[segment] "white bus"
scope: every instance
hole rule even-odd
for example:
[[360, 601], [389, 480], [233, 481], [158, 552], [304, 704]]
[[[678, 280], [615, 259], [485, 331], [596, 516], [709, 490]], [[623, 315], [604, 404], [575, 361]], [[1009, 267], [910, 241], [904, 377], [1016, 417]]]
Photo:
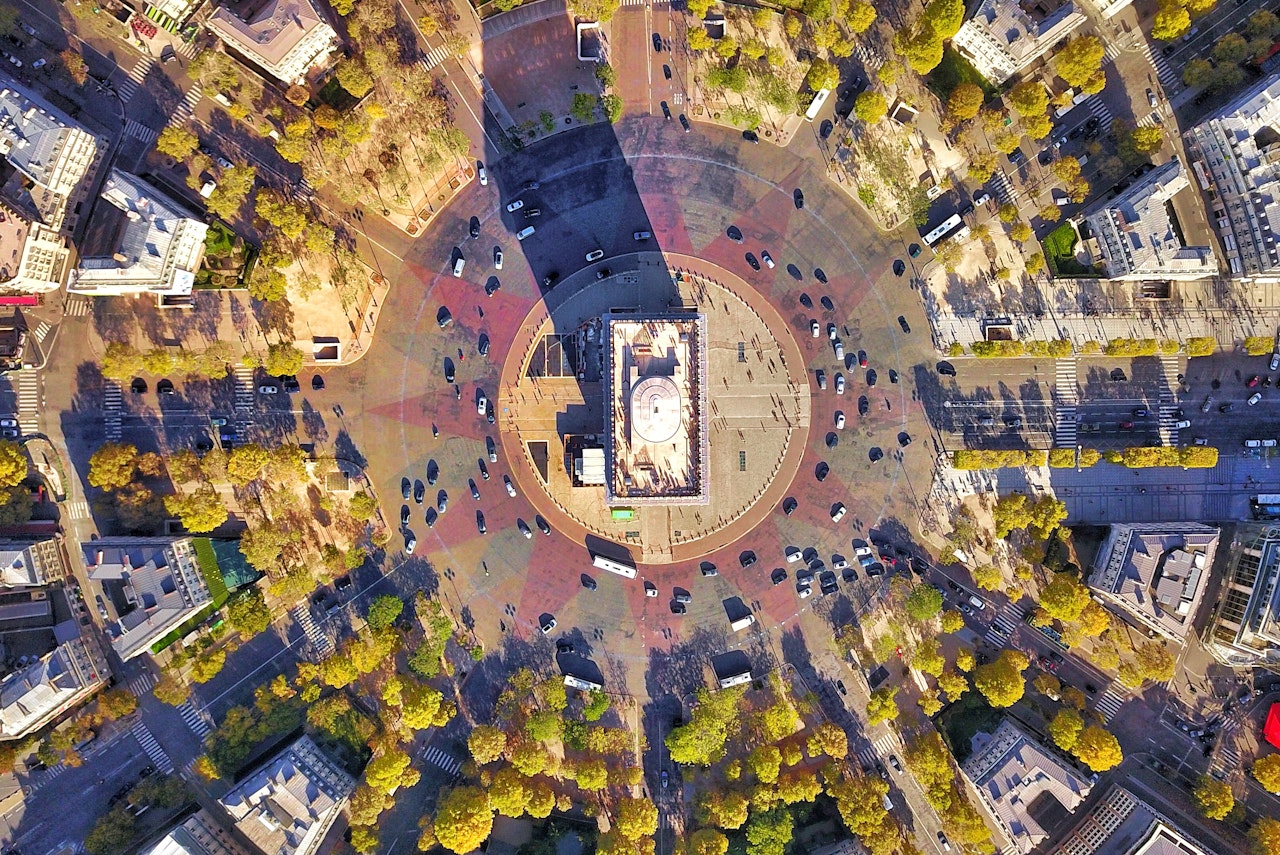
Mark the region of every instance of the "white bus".
[[597, 568], [623, 576], [627, 578], [635, 578], [637, 574], [636, 568], [619, 563], [600, 555], [593, 555], [593, 565]]
[[961, 226], [962, 220], [959, 214], [954, 214], [923, 237], [924, 243], [931, 247], [937, 243], [953, 231]]
[[807, 121], [812, 122], [821, 110], [830, 94], [830, 89], [823, 88], [818, 91], [815, 96], [805, 115]]

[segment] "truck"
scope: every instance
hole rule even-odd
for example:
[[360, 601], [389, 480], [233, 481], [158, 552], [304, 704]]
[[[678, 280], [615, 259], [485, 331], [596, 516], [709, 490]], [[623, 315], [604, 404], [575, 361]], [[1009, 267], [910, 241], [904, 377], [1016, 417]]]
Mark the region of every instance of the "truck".
[[731, 622], [731, 629], [736, 632], [744, 629], [753, 624], [755, 620], [754, 616], [750, 614]]

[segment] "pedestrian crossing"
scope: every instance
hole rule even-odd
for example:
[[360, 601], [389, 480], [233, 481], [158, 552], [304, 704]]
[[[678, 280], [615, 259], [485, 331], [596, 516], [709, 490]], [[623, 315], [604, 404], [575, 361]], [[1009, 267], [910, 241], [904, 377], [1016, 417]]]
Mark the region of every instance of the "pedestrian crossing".
[[236, 412], [235, 425], [235, 438], [237, 442], [247, 442], [249, 431], [253, 425], [253, 417], [255, 404], [254, 383], [254, 370], [243, 365], [237, 365], [234, 370], [235, 389], [234, 394], [234, 407]]
[[856, 756], [863, 769], [874, 769], [876, 763], [881, 762], [881, 758], [895, 752], [898, 746], [891, 736], [885, 735], [874, 740], [872, 745], [864, 746], [856, 751]]
[[316, 651], [319, 658], [328, 655], [333, 649], [332, 641], [320, 628], [315, 621], [308, 605], [304, 604], [294, 608], [291, 613]]
[[37, 342], [42, 343], [52, 328], [50, 324], [46, 321], [42, 321], [33, 332], [34, 337], [36, 338]]
[[194, 43], [190, 41], [182, 40], [175, 45], [175, 50], [178, 55], [189, 60], [194, 58], [199, 52]]
[[127, 680], [126, 685], [129, 691], [138, 698], [140, 698], [149, 693], [155, 685], [157, 680], [150, 670], [144, 670]]
[[91, 303], [88, 299], [82, 298], [74, 298], [68, 299], [64, 306], [64, 317], [82, 317], [87, 316], [90, 312]]
[[65, 505], [69, 518], [74, 519], [88, 519], [90, 515], [87, 501], [83, 500], [75, 500], [68, 502]]
[[140, 59], [127, 73], [127, 78], [118, 86], [117, 91], [123, 101], [127, 104], [144, 82], [147, 76], [155, 66], [155, 59], [148, 56]]
[[1239, 753], [1233, 744], [1230, 744], [1224, 737], [1215, 753], [1211, 765], [1211, 770], [1232, 771], [1240, 767], [1241, 763]]
[[113, 380], [105, 380], [103, 392], [103, 416], [104, 434], [107, 440], [114, 442], [120, 440], [122, 432], [122, 403], [123, 399], [121, 385]]
[[426, 71], [431, 71], [450, 57], [450, 52], [445, 46], [437, 46], [428, 51], [425, 57], [419, 60], [419, 65]]
[[174, 767], [168, 755], [161, 747], [144, 722], [138, 719], [130, 730], [157, 769], [166, 774], [174, 773]]
[[1126, 701], [1125, 697], [1119, 694], [1113, 689], [1110, 688], [1100, 696], [1095, 704], [1095, 710], [1102, 715], [1105, 723], [1109, 723]]
[[126, 119], [125, 132], [127, 135], [139, 140], [148, 145], [152, 145], [158, 137], [160, 132], [141, 123], [132, 119]]
[[1073, 447], [1077, 442], [1078, 419], [1077, 412], [1078, 396], [1077, 373], [1077, 361], [1074, 357], [1055, 360], [1055, 377], [1053, 395], [1057, 403], [1055, 411], [1054, 444], [1058, 447]]
[[625, 7], [637, 7], [646, 5], [647, 0], [622, 0], [621, 5]]
[[307, 203], [311, 201], [314, 195], [314, 190], [304, 177], [300, 177], [298, 181], [290, 186], [290, 192], [296, 200], [303, 203]]
[[208, 721], [207, 717], [195, 708], [189, 699], [177, 708], [181, 717], [191, 730], [201, 739], [213, 730], [212, 724]]
[[175, 109], [168, 124], [174, 126], [185, 124], [191, 117], [197, 104], [203, 96], [202, 85], [197, 81], [186, 94], [183, 101]]
[[1015, 631], [1025, 616], [1027, 609], [1012, 602], [1008, 602], [996, 614], [984, 637], [984, 641], [993, 647], [1002, 648], [1007, 644], [1009, 636]]
[[1155, 69], [1157, 78], [1168, 96], [1179, 91], [1183, 88], [1181, 77], [1162, 54], [1152, 52], [1149, 42], [1144, 38], [1138, 38], [1137, 43], [1139, 52], [1144, 56]]
[[40, 379], [38, 371], [34, 369], [24, 368], [9, 374], [10, 382], [16, 393], [16, 417], [21, 431], [25, 434], [38, 433], [40, 429], [40, 413], [42, 401]]
[[456, 776], [461, 768], [461, 761], [440, 749], [429, 745], [425, 747], [419, 755], [425, 760], [443, 770], [452, 776]]
[[1010, 181], [1003, 169], [995, 170], [989, 183], [992, 193], [996, 200], [1002, 204], [1007, 203], [1014, 202], [1016, 198], [1016, 194]]
[[38, 773], [38, 778], [34, 774], [31, 781], [24, 785], [24, 791], [28, 795], [40, 789], [68, 770], [64, 764], [60, 763], [55, 766]]
[[1110, 109], [1099, 95], [1092, 95], [1081, 104], [1088, 116], [1084, 117], [1085, 122], [1090, 117], [1098, 118], [1100, 130], [1105, 133], [1110, 130], [1113, 116]]

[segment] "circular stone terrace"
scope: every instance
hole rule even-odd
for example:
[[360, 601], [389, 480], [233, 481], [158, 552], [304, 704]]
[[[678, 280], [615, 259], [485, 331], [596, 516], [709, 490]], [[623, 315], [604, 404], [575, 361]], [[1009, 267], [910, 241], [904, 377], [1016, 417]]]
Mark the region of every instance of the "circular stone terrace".
[[[742, 279], [700, 258], [655, 252], [638, 254], [638, 269], [592, 281], [590, 268], [570, 277], [531, 310], [508, 349], [497, 400], [501, 438], [508, 461], [524, 461], [512, 471], [526, 498], [561, 530], [591, 546], [604, 540], [620, 546], [637, 564], [667, 564], [704, 556], [741, 538], [777, 507], [801, 463], [810, 425], [810, 397], [801, 349], [771, 304]], [[608, 447], [610, 426], [605, 399], [621, 411], [629, 398], [633, 410], [623, 413], [636, 437], [672, 446], [671, 437], [688, 432], [690, 444], [706, 448], [706, 470], [693, 466], [709, 486], [708, 498], [629, 502], [623, 495], [608, 503], [605, 486], [582, 468], [582, 449]], [[621, 383], [625, 397], [611, 393], [609, 380], [610, 364], [601, 319], [661, 315], [698, 313], [704, 316], [705, 389], [694, 395], [666, 376], [647, 376]], [[696, 412], [698, 399], [705, 401], [707, 413]], [[706, 437], [697, 436], [700, 423], [706, 425]], [[646, 417], [633, 408], [648, 407]]]

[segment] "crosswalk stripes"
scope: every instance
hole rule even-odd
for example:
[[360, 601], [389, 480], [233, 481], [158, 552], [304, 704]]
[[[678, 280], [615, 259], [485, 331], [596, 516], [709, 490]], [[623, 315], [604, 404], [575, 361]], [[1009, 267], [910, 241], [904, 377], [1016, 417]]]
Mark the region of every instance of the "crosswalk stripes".
[[80, 298], [68, 299], [64, 306], [64, 317], [82, 317], [87, 316], [90, 312], [91, 303], [88, 299]]
[[1060, 405], [1055, 410], [1054, 439], [1054, 446], [1060, 448], [1071, 448], [1077, 444], [1078, 436], [1078, 415], [1076, 406], [1064, 406]]
[[64, 764], [60, 763], [58, 765], [49, 768], [40, 773], [39, 777], [24, 785], [24, 790], [28, 795], [44, 786], [68, 770]]
[[1075, 404], [1079, 401], [1077, 374], [1077, 366], [1078, 360], [1074, 358], [1063, 358], [1055, 360], [1055, 378], [1054, 397], [1059, 401], [1065, 404]]
[[174, 773], [174, 767], [169, 757], [159, 744], [144, 722], [138, 719], [130, 730], [157, 769], [166, 774]]
[[873, 745], [860, 748], [856, 753], [857, 759], [864, 768], [869, 769], [874, 768], [877, 762], [881, 762], [881, 758], [893, 753], [898, 746], [890, 736], [882, 736], [873, 741]]
[[1169, 64], [1167, 59], [1161, 54], [1152, 52], [1149, 43], [1146, 39], [1140, 38], [1137, 43], [1140, 51], [1155, 69], [1157, 78], [1167, 94], [1173, 94], [1183, 88], [1180, 76]]
[[33, 332], [33, 334], [37, 341], [42, 343], [52, 328], [49, 323], [42, 320]]
[[437, 46], [428, 51], [425, 57], [419, 61], [420, 66], [426, 71], [430, 71], [448, 59], [451, 54], [447, 48], [443, 46]]
[[65, 504], [68, 514], [71, 519], [89, 519], [89, 508], [88, 503], [84, 500], [74, 500]]
[[1009, 601], [996, 614], [987, 632], [984, 636], [984, 640], [993, 647], [1002, 648], [1008, 640], [1008, 636], [1014, 632], [1025, 615], [1025, 608]]
[[122, 428], [122, 406], [123, 398], [121, 386], [118, 382], [111, 380], [105, 380], [103, 392], [103, 417], [104, 435], [108, 441], [117, 441], [121, 438]]
[[1109, 130], [1111, 125], [1112, 118], [1112, 114], [1109, 108], [1099, 95], [1092, 95], [1081, 104], [1085, 107], [1087, 113], [1099, 120], [1099, 127], [1104, 130]]
[[1104, 717], [1104, 723], [1109, 723], [1124, 704], [1126, 700], [1124, 697], [1118, 694], [1113, 689], [1109, 689], [1098, 698], [1094, 709]]
[[1014, 201], [1016, 197], [1012, 184], [1003, 169], [998, 169], [994, 171], [990, 184], [994, 197], [1001, 203], [1009, 203]]
[[243, 442], [247, 440], [249, 432], [253, 425], [253, 419], [255, 403], [254, 386], [254, 373], [252, 369], [242, 365], [237, 365], [234, 370], [235, 389], [234, 394], [234, 407], [236, 412], [235, 425], [235, 437], [237, 442]]
[[438, 748], [428, 745], [421, 751], [421, 757], [432, 764], [452, 775], [456, 776], [461, 768], [461, 761]]
[[314, 196], [314, 190], [304, 177], [300, 177], [298, 181], [290, 186], [290, 192], [297, 201], [304, 203], [310, 202]]
[[291, 613], [315, 649], [318, 656], [324, 656], [333, 650], [332, 640], [317, 625], [312, 615], [308, 605], [304, 604], [294, 608]]
[[140, 59], [127, 73], [127, 78], [116, 88], [123, 102], [128, 103], [140, 87], [155, 64], [154, 58], [148, 56]]
[[178, 55], [188, 59], [193, 59], [198, 54], [198, 50], [193, 42], [183, 40], [176, 45], [175, 50]]
[[1224, 771], [1230, 771], [1240, 767], [1240, 756], [1234, 745], [1228, 743], [1224, 740], [1220, 745], [1214, 756], [1212, 764], [1212, 768]]
[[127, 135], [131, 136], [149, 145], [155, 141], [159, 135], [159, 131], [149, 127], [133, 119], [126, 119], [125, 131]]
[[25, 368], [10, 374], [10, 380], [16, 392], [17, 416], [19, 427], [23, 433], [37, 433], [40, 428], [39, 418], [41, 405], [40, 381], [38, 370]]
[[131, 693], [140, 698], [149, 693], [157, 681], [153, 674], [148, 670], [140, 673], [129, 679], [126, 684]]
[[1109, 40], [1105, 42], [1103, 65], [1113, 62], [1122, 52], [1122, 49], [1112, 41]]
[[192, 115], [196, 106], [203, 95], [202, 85], [197, 81], [186, 94], [183, 101], [175, 108], [168, 125], [175, 126], [184, 124]]
[[621, 5], [625, 7], [628, 6], [642, 6], [646, 5], [647, 0], [622, 0]]
[[202, 740], [213, 728], [207, 719], [196, 710], [189, 699], [177, 708], [180, 715], [189, 728]]

